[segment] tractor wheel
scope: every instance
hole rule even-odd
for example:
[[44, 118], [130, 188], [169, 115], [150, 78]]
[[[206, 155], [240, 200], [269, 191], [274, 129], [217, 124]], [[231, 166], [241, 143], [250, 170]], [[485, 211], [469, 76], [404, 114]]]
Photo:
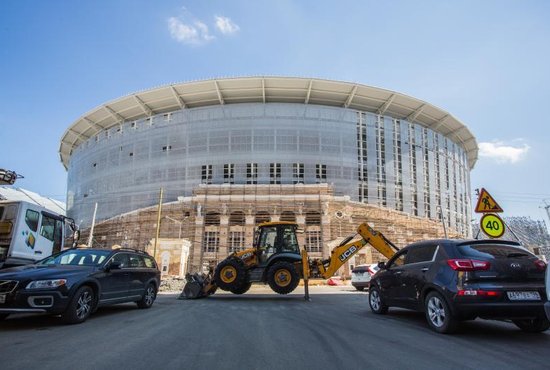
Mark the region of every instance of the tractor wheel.
[[253, 283], [248, 282], [248, 283], [243, 284], [240, 288], [232, 289], [231, 290], [232, 293], [235, 294], [243, 294], [247, 292], [250, 288], [252, 284]]
[[248, 283], [248, 274], [244, 264], [240, 259], [234, 258], [231, 258], [221, 261], [216, 268], [214, 276], [214, 280], [217, 286], [223, 290], [229, 291], [242, 289], [242, 287]]
[[269, 268], [267, 278], [269, 284], [272, 290], [279, 294], [287, 294], [293, 291], [298, 285], [300, 278], [293, 264], [285, 261], [275, 263]]

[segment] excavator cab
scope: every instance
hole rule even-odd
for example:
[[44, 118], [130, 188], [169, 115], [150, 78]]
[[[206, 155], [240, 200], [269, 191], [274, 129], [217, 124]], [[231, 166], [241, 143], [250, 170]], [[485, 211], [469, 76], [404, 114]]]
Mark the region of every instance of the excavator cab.
[[293, 223], [288, 223], [279, 222], [275, 223], [264, 223], [259, 226], [256, 232], [255, 245], [259, 266], [265, 266], [275, 254], [285, 253], [300, 254], [300, 249], [296, 235], [297, 225]]

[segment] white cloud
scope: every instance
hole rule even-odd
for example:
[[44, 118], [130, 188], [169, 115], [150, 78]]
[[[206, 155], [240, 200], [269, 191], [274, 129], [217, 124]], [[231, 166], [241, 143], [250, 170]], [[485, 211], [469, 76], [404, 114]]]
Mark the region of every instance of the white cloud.
[[179, 42], [195, 45], [200, 45], [208, 42], [214, 38], [214, 36], [210, 35], [207, 25], [200, 21], [195, 21], [191, 24], [184, 23], [179, 19], [175, 17], [170, 17], [168, 20], [168, 25], [172, 38]]
[[240, 27], [231, 20], [230, 18], [216, 15], [215, 18], [215, 24], [217, 29], [223, 34], [232, 34], [238, 31], [239, 31]]
[[479, 143], [479, 156], [484, 157], [490, 158], [495, 160], [499, 163], [507, 163], [514, 164], [522, 160], [526, 155], [530, 148], [527, 144], [523, 144], [522, 146], [518, 147], [507, 145], [502, 142], [498, 141], [492, 142], [483, 142]]

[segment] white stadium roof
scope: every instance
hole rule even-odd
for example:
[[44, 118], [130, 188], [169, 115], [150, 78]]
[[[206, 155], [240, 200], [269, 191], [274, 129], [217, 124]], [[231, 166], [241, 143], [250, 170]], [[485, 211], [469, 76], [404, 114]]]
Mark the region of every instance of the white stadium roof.
[[387, 115], [423, 125], [442, 134], [463, 146], [467, 153], [470, 169], [477, 162], [478, 148], [475, 137], [463, 123], [449, 113], [421, 100], [397, 92], [355, 83], [311, 78], [283, 77], [260, 77], [224, 78], [172, 84], [135, 93], [111, 101], [96, 107], [79, 118], [67, 129], [62, 138], [59, 151], [62, 162], [67, 169], [70, 156], [75, 148], [98, 133], [125, 122], [180, 109], [229, 104], [257, 102], [261, 103], [282, 102], [334, 106]]

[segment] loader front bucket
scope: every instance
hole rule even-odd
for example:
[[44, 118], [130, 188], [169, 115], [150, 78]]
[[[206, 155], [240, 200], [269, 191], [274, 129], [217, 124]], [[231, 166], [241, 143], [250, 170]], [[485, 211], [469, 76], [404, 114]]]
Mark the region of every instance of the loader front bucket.
[[196, 281], [190, 281], [185, 284], [185, 285], [181, 294], [180, 293], [180, 298], [190, 299], [194, 299], [199, 298], [204, 295], [203, 294], [203, 285]]
[[178, 299], [195, 299], [209, 296], [215, 292], [217, 288], [216, 284], [213, 284], [211, 274], [205, 275], [196, 273], [194, 274], [186, 274], [186, 283]]

